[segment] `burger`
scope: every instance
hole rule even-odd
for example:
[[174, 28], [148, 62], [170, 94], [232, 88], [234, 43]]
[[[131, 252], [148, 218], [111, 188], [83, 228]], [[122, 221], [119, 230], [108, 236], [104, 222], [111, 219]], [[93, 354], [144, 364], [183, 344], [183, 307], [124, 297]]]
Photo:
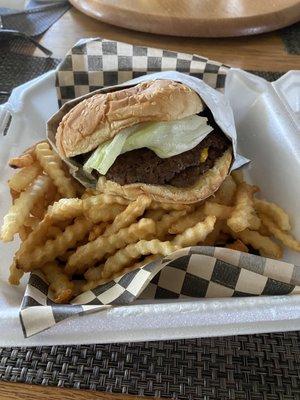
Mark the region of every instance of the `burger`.
[[148, 194], [154, 199], [161, 202], [192, 203], [201, 201], [213, 194], [218, 188], [229, 172], [232, 160], [232, 143], [216, 123], [209, 109], [195, 91], [181, 83], [169, 80], [159, 79], [141, 83], [135, 86], [108, 93], [98, 93], [80, 102], [63, 117], [56, 132], [56, 146], [61, 158], [69, 159], [80, 165], [85, 173], [97, 180], [97, 189], [101, 192], [120, 195], [131, 200], [135, 199], [141, 194]]

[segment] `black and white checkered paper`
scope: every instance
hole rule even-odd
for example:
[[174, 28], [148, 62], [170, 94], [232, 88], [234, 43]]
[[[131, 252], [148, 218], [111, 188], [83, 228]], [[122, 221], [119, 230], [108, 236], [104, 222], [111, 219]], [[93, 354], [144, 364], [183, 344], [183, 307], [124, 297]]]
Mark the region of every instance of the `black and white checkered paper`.
[[[48, 285], [42, 273], [36, 272], [31, 274], [21, 306], [20, 318], [25, 338], [42, 331], [71, 316], [104, 310], [110, 307], [132, 304], [139, 299], [146, 299], [154, 304], [159, 299], [167, 299], [177, 301], [184, 298], [253, 296], [266, 295], [300, 294], [300, 267], [282, 262], [223, 248], [205, 247], [192, 247], [177, 251], [169, 256], [151, 263], [94, 289], [81, 294], [69, 304], [56, 304], [52, 301]], [[58, 68], [56, 83], [59, 105], [95, 90], [122, 83], [145, 74], [170, 70], [176, 70], [202, 79], [213, 88], [222, 89], [225, 83], [226, 72], [228, 67], [200, 56], [138, 46], [98, 38], [80, 41], [72, 48]]]
[[23, 300], [20, 313], [20, 317], [25, 337], [29, 337], [50, 327], [63, 320], [72, 316], [103, 310], [115, 306], [123, 306], [134, 303], [138, 299], [145, 299], [154, 302], [158, 299], [167, 299], [202, 298], [213, 298], [248, 296], [300, 294], [300, 267], [283, 262], [224, 248], [195, 246], [177, 251], [169, 256], [128, 273], [106, 284], [77, 296], [69, 305], [53, 303], [47, 282], [41, 273], [32, 273], [29, 280]]
[[228, 67], [218, 62], [209, 60], [201, 56], [147, 47], [138, 46], [120, 42], [104, 39], [97, 38], [79, 41], [68, 53], [58, 68], [57, 73], [56, 85], [58, 100], [60, 106], [68, 101], [104, 87], [116, 85], [138, 77], [142, 75], [171, 70], [188, 74], [203, 80], [206, 83], [213, 88], [222, 89], [225, 84], [225, 78]]

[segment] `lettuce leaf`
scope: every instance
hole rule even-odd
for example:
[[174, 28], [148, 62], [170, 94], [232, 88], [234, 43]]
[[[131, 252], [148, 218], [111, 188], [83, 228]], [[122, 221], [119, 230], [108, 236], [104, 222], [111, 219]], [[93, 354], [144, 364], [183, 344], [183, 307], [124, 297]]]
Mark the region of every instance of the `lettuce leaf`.
[[90, 172], [94, 169], [104, 176], [120, 154], [133, 150], [146, 147], [153, 151], [161, 158], [167, 158], [190, 150], [199, 144], [213, 129], [207, 122], [207, 118], [195, 115], [178, 120], [165, 122], [159, 122], [141, 123], [129, 128], [124, 129], [111, 140], [99, 145], [84, 165], [84, 170]]

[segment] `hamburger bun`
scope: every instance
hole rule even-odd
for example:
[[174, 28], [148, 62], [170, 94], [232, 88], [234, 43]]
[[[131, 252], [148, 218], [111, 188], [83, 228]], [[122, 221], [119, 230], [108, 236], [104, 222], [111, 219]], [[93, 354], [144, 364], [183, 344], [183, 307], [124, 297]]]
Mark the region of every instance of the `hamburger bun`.
[[190, 88], [180, 83], [168, 80], [155, 80], [142, 83], [129, 88], [103, 94], [97, 94], [82, 101], [69, 111], [63, 118], [59, 125], [56, 135], [56, 144], [58, 151], [62, 158], [83, 154], [95, 149], [102, 143], [111, 139], [122, 130], [142, 122], [157, 121], [167, 121], [181, 119], [203, 111], [204, 107], [200, 97]]

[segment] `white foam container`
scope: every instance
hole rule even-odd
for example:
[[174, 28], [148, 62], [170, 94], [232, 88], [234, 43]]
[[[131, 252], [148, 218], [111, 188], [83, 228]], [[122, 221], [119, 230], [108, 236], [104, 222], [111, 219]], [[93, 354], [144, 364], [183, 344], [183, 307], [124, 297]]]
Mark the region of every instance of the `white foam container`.
[[[18, 317], [19, 307], [25, 287], [26, 277], [18, 288], [12, 288], [6, 282], [8, 274], [7, 270], [17, 244], [0, 244], [1, 262], [0, 279], [0, 346], [15, 346], [98, 343], [201, 337], [294, 330], [300, 329], [300, 296], [287, 296], [180, 300], [172, 301], [158, 301], [153, 304], [141, 302], [125, 307], [118, 307], [105, 311], [68, 319], [58, 324], [54, 327], [30, 338], [24, 339]], [[229, 72], [226, 84], [225, 93], [232, 105], [238, 132], [238, 151], [254, 161], [247, 169], [248, 178], [260, 186], [262, 196], [279, 203], [292, 215], [292, 223], [296, 236], [300, 236], [300, 71], [290, 71], [271, 85], [264, 80], [240, 70], [233, 69]], [[55, 86], [55, 73], [52, 71], [14, 90], [8, 103], [0, 107], [0, 190], [1, 194], [0, 211], [1, 221], [7, 209], [10, 200], [6, 184], [11, 172], [6, 164], [9, 158], [45, 136], [45, 122], [57, 109]], [[284, 256], [285, 260], [300, 264], [299, 254], [287, 251]]]

